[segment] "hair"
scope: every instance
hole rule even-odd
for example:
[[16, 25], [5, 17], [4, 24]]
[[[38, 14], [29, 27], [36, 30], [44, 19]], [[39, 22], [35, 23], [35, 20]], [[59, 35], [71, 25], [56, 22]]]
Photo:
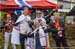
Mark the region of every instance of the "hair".
[[28, 9], [30, 8], [25, 7], [24, 6], [23, 10], [26, 9], [30, 10]]
[[7, 14], [5, 14], [4, 17], [4, 19], [7, 19]]
[[53, 14], [55, 15], [59, 14], [60, 16], [60, 14], [61, 13], [57, 12]]
[[[8, 13], [4, 15], [4, 19], [6, 20], [7, 18]], [[10, 14], [9, 14], [10, 16], [12, 15]], [[12, 17], [11, 18], [12, 20]]]
[[37, 20], [40, 24], [42, 22], [40, 21], [42, 20], [39, 19], [35, 20], [36, 23]]
[[41, 20], [37, 20], [39, 21], [40, 24], [41, 22]]

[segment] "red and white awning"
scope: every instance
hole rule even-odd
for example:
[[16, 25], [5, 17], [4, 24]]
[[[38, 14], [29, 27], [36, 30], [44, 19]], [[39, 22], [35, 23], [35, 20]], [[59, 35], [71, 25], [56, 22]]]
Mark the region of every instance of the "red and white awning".
[[14, 8], [23, 7], [36, 8], [54, 8], [59, 7], [59, 5], [51, 2], [49, 2], [46, 0], [9, 0], [2, 5], [6, 8]]

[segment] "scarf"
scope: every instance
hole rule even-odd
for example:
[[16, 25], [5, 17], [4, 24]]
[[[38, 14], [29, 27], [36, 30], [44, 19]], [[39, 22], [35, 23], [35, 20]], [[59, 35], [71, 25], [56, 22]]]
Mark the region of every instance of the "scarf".
[[56, 20], [54, 24], [54, 25], [58, 31], [59, 29], [60, 31], [61, 27], [58, 20]]
[[58, 35], [60, 37], [62, 37], [62, 31], [60, 31], [58, 30], [61, 30], [61, 27], [58, 20], [54, 22], [56, 23], [54, 24], [56, 28], [58, 31]]

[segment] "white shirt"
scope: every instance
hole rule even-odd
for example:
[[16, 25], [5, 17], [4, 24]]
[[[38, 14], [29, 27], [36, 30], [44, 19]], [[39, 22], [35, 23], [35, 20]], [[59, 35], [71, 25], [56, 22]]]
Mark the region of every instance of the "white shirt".
[[25, 34], [25, 32], [29, 33], [31, 29], [30, 28], [28, 22], [29, 21], [31, 21], [31, 19], [29, 15], [25, 16], [23, 13], [18, 19], [16, 23], [21, 22], [19, 25], [20, 27], [20, 32], [21, 34]]
[[[40, 44], [41, 44], [41, 46], [46, 46], [46, 35], [43, 29], [42, 29], [42, 26], [41, 26], [35, 29], [33, 32], [34, 33], [34, 38], [36, 37], [35, 35], [37, 32], [38, 29], [40, 30], [38, 32], [39, 33]], [[34, 41], [35, 41], [35, 44], [37, 41], [35, 41], [35, 38]], [[36, 44], [35, 45], [36, 45]]]
[[39, 34], [40, 42], [41, 46], [46, 46], [46, 35], [43, 29], [41, 28], [43, 27], [39, 27]]
[[42, 18], [35, 18], [34, 21], [35, 24], [36, 20], [41, 20], [41, 24], [43, 25], [46, 24], [46, 20], [45, 19], [41, 17]]

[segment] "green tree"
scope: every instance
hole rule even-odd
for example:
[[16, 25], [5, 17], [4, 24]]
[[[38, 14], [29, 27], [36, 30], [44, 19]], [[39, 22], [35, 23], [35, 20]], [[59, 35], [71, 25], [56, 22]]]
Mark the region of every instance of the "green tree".
[[7, 13], [3, 12], [0, 11], [0, 20], [4, 19], [4, 15]]

